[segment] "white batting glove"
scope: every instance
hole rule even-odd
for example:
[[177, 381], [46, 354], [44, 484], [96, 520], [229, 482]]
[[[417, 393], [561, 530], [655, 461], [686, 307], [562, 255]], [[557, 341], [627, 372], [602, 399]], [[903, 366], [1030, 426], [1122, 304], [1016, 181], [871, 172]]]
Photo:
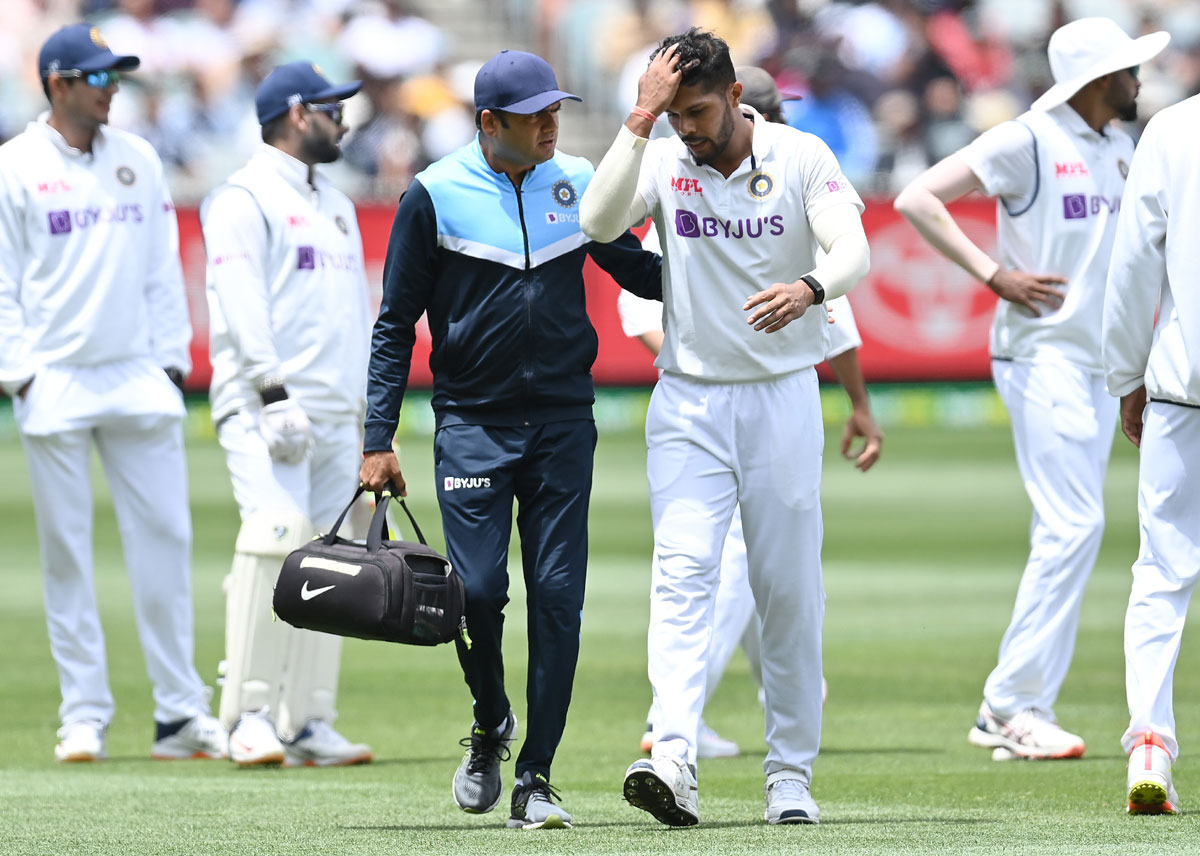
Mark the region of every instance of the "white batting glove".
[[271, 458], [276, 461], [287, 464], [297, 464], [303, 461], [313, 444], [311, 424], [305, 412], [298, 402], [289, 398], [266, 405], [261, 410], [259, 422], [259, 430], [267, 445]]

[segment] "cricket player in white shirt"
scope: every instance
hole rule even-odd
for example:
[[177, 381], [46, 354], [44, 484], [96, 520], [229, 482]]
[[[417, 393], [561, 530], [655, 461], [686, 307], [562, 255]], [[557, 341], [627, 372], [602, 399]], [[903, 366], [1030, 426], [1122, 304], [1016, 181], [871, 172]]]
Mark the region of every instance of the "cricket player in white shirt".
[[[808, 308], [848, 291], [869, 269], [869, 252], [860, 219], [862, 204], [826, 146], [814, 136], [770, 122], [738, 102], [741, 91], [724, 41], [696, 29], [664, 41], [639, 83], [639, 98], [581, 200], [581, 225], [593, 240], [613, 240], [628, 226], [652, 215], [664, 252], [664, 345], [655, 365], [662, 371], [647, 416], [648, 472], [660, 577], [652, 592], [648, 639], [649, 677], [663, 717], [649, 760], [634, 761], [626, 773], [623, 793], [630, 804], [675, 827], [699, 822], [695, 764], [697, 732], [704, 699], [713, 603], [723, 542], [736, 506], [741, 508], [751, 588], [762, 624], [762, 656], [768, 754], [764, 764], [768, 823], [817, 823], [820, 812], [808, 789], [820, 739], [824, 595], [821, 578], [820, 472], [824, 437], [814, 365], [823, 359], [828, 345], [826, 313]], [[651, 141], [646, 138], [658, 114], [665, 112], [678, 137]]]
[[1125, 622], [1126, 689], [1130, 721], [1121, 743], [1129, 755], [1127, 808], [1130, 813], [1160, 814], [1180, 811], [1170, 769], [1179, 752], [1173, 708], [1173, 677], [1189, 602], [1200, 574], [1200, 484], [1194, 472], [1200, 457], [1200, 295], [1195, 274], [1200, 267], [1200, 162], [1195, 153], [1196, 134], [1200, 133], [1200, 97], [1193, 97], [1156, 114], [1147, 125], [1132, 162], [1120, 214], [1104, 300], [1102, 345], [1109, 392], [1120, 397], [1121, 428], [1140, 450], [1138, 497], [1140, 545]]
[[213, 363], [212, 410], [242, 519], [227, 585], [226, 656], [220, 715], [230, 732], [230, 757], [238, 766], [273, 765], [337, 766], [370, 762], [370, 747], [350, 742], [333, 728], [342, 639], [295, 628], [274, 620], [271, 593], [284, 556], [313, 537], [315, 527], [326, 532], [357, 488], [371, 319], [361, 240], [353, 203], [324, 178], [317, 166], [338, 160], [344, 132], [342, 100], [358, 92], [361, 82], [333, 86], [311, 62], [297, 61], [275, 68], [257, 89], [256, 106], [264, 142], [249, 162], [206, 200], [200, 213], [208, 258], [207, 283]]
[[88, 477], [93, 444], [108, 478], [126, 560], [137, 625], [155, 700], [153, 758], [224, 757], [227, 735], [208, 711], [208, 693], [193, 665], [193, 606], [191, 592], [191, 531], [182, 425], [184, 407], [180, 389], [189, 367], [190, 326], [179, 259], [177, 225], [159, 158], [144, 139], [106, 126], [120, 74], [138, 67], [138, 57], [115, 55], [92, 25], [79, 23], [56, 31], [41, 48], [38, 68], [51, 108], [0, 149], [0, 386], [14, 398], [14, 415], [29, 464], [42, 565], [48, 630], [62, 695], [56, 758], [64, 763], [105, 759], [105, 733], [115, 713], [93, 578], [93, 503]]
[[[706, 702], [713, 695], [739, 643], [747, 655], [752, 676], [761, 689], [761, 627], [754, 609], [753, 594], [749, 586], [740, 511], [735, 511], [721, 552], [719, 585], [716, 593], [706, 681]], [[882, 452], [883, 434], [874, 419], [857, 353], [862, 344], [848, 296], [843, 296], [826, 302], [830, 342], [825, 357], [850, 399], [851, 411], [842, 434], [841, 454], [864, 473], [874, 465]], [[624, 334], [639, 339], [656, 357], [662, 348], [662, 302], [645, 299], [623, 290], [618, 297], [618, 309]], [[739, 101], [756, 109], [766, 121], [783, 123], [782, 102], [796, 97], [782, 95], [769, 73], [755, 66], [738, 66], [734, 72], [743, 87]], [[698, 728], [696, 754], [698, 759], [737, 756], [741, 752], [737, 743], [719, 735], [702, 717]], [[652, 752], [658, 706], [652, 705], [641, 742], [642, 752]], [[643, 248], [662, 254], [656, 231], [650, 228], [643, 239]], [[863, 445], [854, 448], [854, 441], [861, 436]], [[658, 564], [656, 557], [651, 562], [656, 575]], [[826, 684], [822, 682], [822, 696], [827, 696]]]
[[[935, 248], [991, 288], [1000, 297], [990, 341], [994, 381], [1011, 418], [1019, 470], [1033, 506], [1031, 549], [996, 666], [986, 681], [978, 717], [967, 738], [972, 744], [992, 749], [997, 760], [1015, 757], [1042, 759], [1081, 757], [1085, 740], [1059, 726], [1053, 710], [1072, 657], [1083, 594], [1104, 533], [1103, 482], [1114, 434], [1116, 403], [1105, 393], [1100, 348], [1101, 313], [1106, 275], [1133, 142], [1112, 120], [1135, 120], [1139, 65], [1158, 54], [1170, 39], [1163, 31], [1132, 40], [1108, 18], [1084, 18], [1060, 27], [1049, 39], [1050, 66], [1056, 83], [1022, 115], [991, 130], [915, 179], [896, 199], [895, 206]], [[965, 236], [946, 210], [946, 204], [976, 189], [997, 198], [999, 261], [993, 260]]]

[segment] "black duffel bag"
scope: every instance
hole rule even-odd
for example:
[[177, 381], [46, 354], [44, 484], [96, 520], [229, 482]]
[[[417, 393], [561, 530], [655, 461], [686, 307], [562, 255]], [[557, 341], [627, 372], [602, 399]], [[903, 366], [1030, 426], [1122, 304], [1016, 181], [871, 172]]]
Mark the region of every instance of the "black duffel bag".
[[446, 558], [429, 547], [403, 499], [398, 499], [420, 543], [388, 540], [386, 510], [394, 492], [390, 489], [379, 495], [365, 543], [338, 537], [338, 531], [353, 504], [365, 492], [361, 485], [330, 531], [287, 555], [274, 590], [273, 605], [277, 616], [295, 627], [355, 638], [430, 646], [448, 642], [461, 635], [466, 641], [463, 582]]

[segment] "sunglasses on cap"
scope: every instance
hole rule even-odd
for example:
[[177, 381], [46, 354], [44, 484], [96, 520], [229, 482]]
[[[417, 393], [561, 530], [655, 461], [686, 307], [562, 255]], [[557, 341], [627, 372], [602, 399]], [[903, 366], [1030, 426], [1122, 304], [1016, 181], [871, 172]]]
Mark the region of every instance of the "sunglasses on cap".
[[317, 111], [326, 113], [335, 124], [342, 125], [344, 104], [340, 102], [332, 103], [306, 103], [305, 107], [311, 111]]
[[111, 69], [92, 72], [86, 72], [79, 70], [73, 70], [54, 72], [63, 78], [83, 78], [87, 85], [96, 88], [105, 88], [111, 84], [117, 84], [120, 80], [120, 75], [118, 71]]

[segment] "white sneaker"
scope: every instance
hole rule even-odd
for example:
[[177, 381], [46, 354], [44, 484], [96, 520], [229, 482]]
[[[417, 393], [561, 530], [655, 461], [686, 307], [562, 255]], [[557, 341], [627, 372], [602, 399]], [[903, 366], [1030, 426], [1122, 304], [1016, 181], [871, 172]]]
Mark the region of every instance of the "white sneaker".
[[286, 760], [286, 766], [346, 766], [369, 763], [374, 759], [369, 745], [352, 743], [334, 729], [327, 721], [315, 719], [309, 721], [295, 739], [285, 744]]
[[230, 732], [228, 745], [229, 757], [237, 766], [242, 767], [282, 764], [285, 758], [285, 750], [276, 733], [274, 725], [269, 716], [269, 710], [265, 707], [259, 710], [243, 713]]
[[736, 742], [723, 738], [705, 722], [701, 720], [699, 726], [697, 738], [697, 757], [701, 759], [736, 757], [740, 754], [740, 748]]
[[58, 742], [55, 748], [55, 758], [59, 763], [95, 762], [106, 758], [105, 739], [106, 726], [99, 721], [85, 720], [66, 724], [57, 731]]
[[1043, 760], [1074, 758], [1082, 757], [1085, 751], [1085, 744], [1082, 738], [1063, 729], [1045, 712], [1033, 708], [1024, 710], [1007, 721], [993, 713], [985, 700], [981, 705], [977, 721], [968, 733], [968, 741], [974, 745], [991, 749], [1002, 748], [1020, 758]]
[[1127, 812], [1131, 814], [1179, 814], [1178, 797], [1173, 787], [1171, 770], [1172, 760], [1161, 738], [1152, 732], [1146, 732], [1134, 746], [1129, 757], [1127, 776]]
[[228, 757], [228, 734], [217, 719], [205, 713], [184, 721], [170, 724], [156, 723], [156, 739], [152, 746], [152, 758], [159, 760], [198, 759], [215, 759]]
[[771, 824], [819, 824], [819, 808], [811, 796], [807, 784], [798, 778], [781, 778], [767, 783], [764, 790], [767, 804], [765, 819]]
[[649, 759], [636, 760], [627, 770], [623, 790], [624, 797], [630, 805], [648, 812], [662, 823], [677, 827], [697, 825], [698, 821], [698, 792], [695, 768], [674, 756], [663, 755]]

